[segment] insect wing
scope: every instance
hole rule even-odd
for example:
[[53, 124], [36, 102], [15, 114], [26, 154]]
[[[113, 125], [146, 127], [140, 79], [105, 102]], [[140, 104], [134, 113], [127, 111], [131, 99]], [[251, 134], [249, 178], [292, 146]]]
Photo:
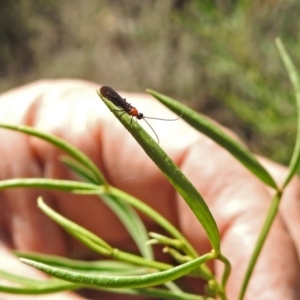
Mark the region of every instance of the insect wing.
[[107, 86], [102, 86], [100, 89], [100, 91], [101, 95], [110, 101], [115, 105], [124, 109], [126, 109], [127, 105], [127, 103], [116, 91], [111, 88]]

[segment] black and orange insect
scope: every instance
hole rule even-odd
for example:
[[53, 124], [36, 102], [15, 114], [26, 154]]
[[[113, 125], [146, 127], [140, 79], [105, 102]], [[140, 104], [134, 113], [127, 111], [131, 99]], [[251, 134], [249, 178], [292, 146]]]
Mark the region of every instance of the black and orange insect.
[[180, 118], [172, 119], [165, 119], [161, 118], [147, 117], [142, 113], [138, 112], [138, 110], [129, 103], [125, 100], [127, 99], [121, 97], [115, 90], [110, 87], [106, 86], [102, 86], [100, 89], [100, 94], [105, 98], [110, 101], [116, 106], [120, 107], [122, 109], [117, 111], [123, 112], [118, 116], [120, 117], [124, 114], [126, 113], [132, 117], [131, 120], [130, 124], [132, 123], [133, 117], [135, 117], [139, 120], [144, 119], [155, 135], [159, 145], [159, 140], [158, 136], [152, 127], [146, 119], [152, 119], [168, 121], [174, 121], [179, 119]]

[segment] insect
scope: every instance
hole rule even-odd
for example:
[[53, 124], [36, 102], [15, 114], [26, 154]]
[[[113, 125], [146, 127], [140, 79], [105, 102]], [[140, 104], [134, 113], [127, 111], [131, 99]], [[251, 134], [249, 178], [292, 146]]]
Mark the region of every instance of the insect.
[[159, 145], [159, 140], [158, 136], [152, 127], [146, 119], [152, 119], [168, 121], [174, 121], [179, 119], [179, 117], [175, 119], [164, 119], [160, 118], [148, 117], [144, 116], [144, 114], [140, 112], [123, 98], [113, 89], [110, 87], [106, 86], [102, 86], [100, 89], [100, 94], [115, 105], [121, 108], [120, 112], [123, 112], [118, 116], [120, 117], [124, 114], [126, 113], [132, 117], [131, 120], [130, 124], [132, 123], [133, 117], [135, 117], [139, 120], [144, 119], [155, 135]]

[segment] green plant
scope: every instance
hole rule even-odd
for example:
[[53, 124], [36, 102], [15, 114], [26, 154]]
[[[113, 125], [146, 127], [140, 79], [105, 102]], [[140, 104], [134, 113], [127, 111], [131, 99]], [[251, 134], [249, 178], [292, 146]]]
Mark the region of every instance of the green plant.
[[[16, 253], [23, 262], [47, 273], [56, 278], [43, 282], [13, 275], [0, 270], [0, 276], [21, 285], [17, 286], [0, 285], [0, 292], [20, 294], [39, 294], [78, 289], [85, 287], [108, 290], [112, 292], [151, 296], [161, 299], [210, 299], [216, 297], [227, 299], [225, 290], [231, 267], [227, 258], [222, 254], [219, 232], [215, 221], [203, 198], [197, 190], [154, 140], [135, 122], [130, 123], [130, 116], [123, 114], [119, 119], [190, 207], [204, 229], [211, 244], [211, 251], [199, 257], [194, 248], [178, 230], [157, 212], [141, 201], [111, 186], [91, 160], [75, 148], [60, 139], [29, 127], [0, 124], [0, 127], [25, 133], [42, 139], [54, 145], [68, 155], [61, 159], [82, 181], [57, 180], [36, 178], [7, 180], [0, 182], [0, 189], [21, 187], [63, 190], [75, 194], [96, 195], [112, 209], [124, 224], [140, 251], [140, 256], [117, 249], [84, 228], [60, 215], [44, 203], [43, 199], [38, 198], [38, 206], [42, 211], [71, 235], [94, 251], [111, 259], [104, 261], [90, 262], [74, 261], [58, 257], [26, 253]], [[298, 134], [287, 177], [282, 186], [278, 187], [272, 177], [247, 148], [234, 140], [212, 122], [185, 106], [168, 97], [148, 89], [148, 92], [176, 113], [181, 114], [183, 119], [192, 126], [212, 139], [229, 152], [260, 180], [275, 191], [272, 201], [245, 276], [239, 299], [243, 299], [255, 264], [276, 215], [283, 191], [297, 171], [300, 163], [300, 119], [298, 119]], [[185, 276], [197, 276], [207, 281], [208, 291], [207, 295], [201, 296], [182, 291], [173, 280]], [[300, 115], [300, 82], [296, 71], [279, 38], [276, 43], [295, 90], [299, 117]], [[171, 256], [178, 262], [177, 266], [155, 261], [151, 245], [156, 243], [163, 244]], [[151, 218], [167, 232], [168, 237], [155, 233], [150, 233], [150, 242], [145, 226], [135, 210], [139, 211]], [[219, 282], [205, 263], [213, 259], [221, 261], [224, 265], [224, 274]], [[99, 94], [108, 108], [118, 115], [112, 103]], [[163, 287], [152, 287], [163, 284]]]

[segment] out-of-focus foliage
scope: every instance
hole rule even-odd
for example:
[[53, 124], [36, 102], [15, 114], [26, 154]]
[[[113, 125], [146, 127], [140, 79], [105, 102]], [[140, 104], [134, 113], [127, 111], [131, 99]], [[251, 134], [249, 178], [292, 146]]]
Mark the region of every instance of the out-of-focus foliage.
[[296, 0], [239, 1], [221, 0], [216, 1], [202, 0], [152, 0], [144, 1], [136, 0], [38, 1], [16, 0], [1, 2], [0, 17], [0, 90], [3, 91], [19, 84], [41, 78], [55, 78], [66, 77], [87, 79], [129, 91], [142, 91], [146, 88], [152, 88], [176, 98], [186, 101], [192, 106], [235, 130], [253, 150], [282, 162], [287, 163], [294, 143], [295, 129], [295, 106], [291, 86], [274, 44], [274, 37], [280, 36], [299, 70], [300, 68], [299, 33], [300, 23], [300, 2]]
[[[300, 25], [297, 15], [300, 11], [300, 2], [294, 1], [236, 1], [215, 1], [213, 5], [211, 1], [194, 1], [185, 17], [181, 18], [183, 24], [194, 38], [198, 51], [194, 51], [193, 56], [196, 65], [202, 69], [199, 80], [205, 88], [205, 98], [212, 98], [213, 105], [217, 107], [214, 117], [227, 123], [249, 142], [254, 150], [268, 155], [283, 162], [288, 162], [294, 141], [296, 126], [295, 101], [287, 75], [274, 45], [274, 40], [277, 36], [281, 37], [286, 47], [299, 67], [300, 60], [299, 39], [297, 40], [298, 29]], [[221, 101], [235, 113], [237, 121], [232, 113], [223, 120], [222, 113], [218, 108]], [[202, 19], [201, 24], [197, 24], [198, 19]]]

